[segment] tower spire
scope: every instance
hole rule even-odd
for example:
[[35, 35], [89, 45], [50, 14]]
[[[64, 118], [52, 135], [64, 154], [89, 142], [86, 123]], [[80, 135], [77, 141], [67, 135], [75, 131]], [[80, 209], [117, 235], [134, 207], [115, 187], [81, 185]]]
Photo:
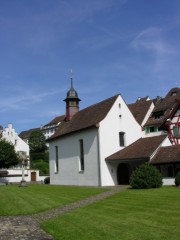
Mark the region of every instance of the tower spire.
[[70, 72], [70, 76], [71, 84], [71, 88], [73, 88], [73, 70], [71, 68]]
[[79, 110], [79, 101], [81, 101], [78, 96], [78, 95], [73, 86], [73, 72], [71, 68], [70, 73], [70, 77], [71, 85], [70, 89], [67, 93], [66, 99], [64, 100], [66, 103], [66, 121], [67, 121], [71, 120], [72, 116], [76, 114]]

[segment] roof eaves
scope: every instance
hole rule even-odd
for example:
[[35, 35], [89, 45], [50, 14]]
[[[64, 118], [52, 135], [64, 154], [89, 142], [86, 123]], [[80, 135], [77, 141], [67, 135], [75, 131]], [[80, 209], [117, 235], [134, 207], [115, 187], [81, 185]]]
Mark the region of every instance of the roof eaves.
[[59, 139], [63, 137], [68, 136], [72, 134], [80, 132], [88, 129], [95, 128], [99, 128], [99, 125], [97, 124], [95, 125], [87, 126], [87, 127], [79, 129], [73, 131], [73, 130], [70, 132], [64, 133], [56, 136], [52, 135], [50, 138], [46, 139], [46, 142], [50, 142], [54, 140]]
[[168, 137], [168, 135], [166, 134], [164, 134], [164, 138], [157, 148], [156, 148], [152, 154], [151, 153], [150, 160], [156, 155], [156, 154], [161, 147], [163, 143]]
[[109, 162], [113, 162], [117, 161], [115, 162], [120, 161], [120, 162], [123, 161], [140, 161], [145, 160], [149, 161], [150, 159], [150, 157], [136, 157], [132, 158], [134, 157], [129, 158], [125, 158], [115, 159], [109, 159], [109, 157], [108, 157], [104, 159], [106, 160], [104, 161]]

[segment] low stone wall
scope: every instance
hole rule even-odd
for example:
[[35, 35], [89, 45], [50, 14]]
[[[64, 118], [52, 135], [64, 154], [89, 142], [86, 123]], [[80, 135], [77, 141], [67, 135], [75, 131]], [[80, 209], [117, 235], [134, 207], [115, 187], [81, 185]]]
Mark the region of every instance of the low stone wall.
[[[0, 176], [0, 183], [3, 184], [7, 184], [20, 183], [22, 179], [22, 170], [20, 169], [7, 169], [8, 173], [6, 176]], [[24, 178], [26, 182], [44, 182], [44, 179], [48, 176], [40, 176], [39, 174], [39, 170], [34, 170], [26, 169], [24, 172]]]
[[163, 181], [163, 185], [168, 185], [166, 186], [170, 185], [169, 186], [175, 185], [175, 178], [164, 178]]

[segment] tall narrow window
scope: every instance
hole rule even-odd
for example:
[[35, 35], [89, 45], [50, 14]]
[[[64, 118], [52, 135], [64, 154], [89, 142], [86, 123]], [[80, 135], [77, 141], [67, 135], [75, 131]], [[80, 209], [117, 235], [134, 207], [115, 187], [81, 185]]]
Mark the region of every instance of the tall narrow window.
[[79, 171], [84, 171], [84, 147], [83, 140], [81, 139], [79, 140], [80, 148], [80, 158], [79, 167]]
[[125, 146], [125, 132], [119, 132], [119, 143], [121, 147]]
[[59, 170], [59, 166], [58, 159], [59, 158], [58, 153], [58, 146], [55, 146], [55, 172], [56, 174]]

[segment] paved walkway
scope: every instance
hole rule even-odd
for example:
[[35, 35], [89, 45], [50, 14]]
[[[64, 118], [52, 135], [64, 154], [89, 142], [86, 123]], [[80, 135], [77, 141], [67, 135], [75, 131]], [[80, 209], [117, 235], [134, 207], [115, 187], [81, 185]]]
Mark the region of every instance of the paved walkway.
[[109, 191], [90, 197], [86, 199], [82, 200], [63, 206], [52, 209], [42, 213], [36, 214], [30, 216], [0, 217], [0, 240], [53, 240], [53, 237], [49, 235], [40, 228], [39, 224], [40, 222], [57, 216], [62, 215], [67, 212], [74, 210], [74, 209], [82, 207], [101, 200], [106, 198], [107, 197], [115, 194], [118, 192], [122, 191], [127, 186], [119, 186], [115, 187], [112, 187]]

